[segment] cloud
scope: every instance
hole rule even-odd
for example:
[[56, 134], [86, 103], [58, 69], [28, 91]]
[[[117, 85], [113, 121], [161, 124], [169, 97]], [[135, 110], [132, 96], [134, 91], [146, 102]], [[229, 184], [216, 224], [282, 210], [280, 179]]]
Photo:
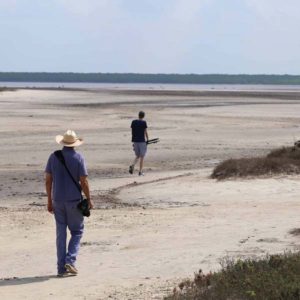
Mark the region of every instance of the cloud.
[[252, 25], [248, 33], [247, 38], [241, 49], [241, 55], [244, 55], [244, 62], [248, 69], [257, 70], [262, 73], [266, 72], [277, 73], [299, 73], [299, 63], [297, 59], [300, 48], [300, 44], [297, 38], [300, 21], [298, 14], [300, 7], [300, 2], [293, 0], [279, 1], [281, 0], [266, 0], [262, 1], [256, 0], [245, 0], [247, 8], [252, 16]]
[[[198, 38], [201, 31], [201, 11], [205, 1], [185, 1], [180, 0], [169, 2], [166, 4], [162, 13], [156, 16], [154, 22], [150, 19], [142, 23], [139, 27], [135, 27], [135, 36], [139, 43], [133, 42], [132, 55], [135, 61], [135, 68], [141, 72], [160, 72], [160, 66], [164, 64], [166, 72], [176, 72], [177, 66], [183, 64], [186, 55], [190, 48], [193, 47], [193, 42]], [[131, 36], [129, 32], [124, 36]]]
[[149, 0], [88, 0], [84, 1], [74, 0], [56, 0], [57, 4], [69, 14], [73, 21], [75, 27], [81, 35], [82, 47], [87, 49], [90, 55], [98, 54], [94, 67], [108, 70], [112, 68], [133, 71], [141, 71], [158, 72], [161, 65], [166, 65], [166, 70], [175, 72], [177, 64], [182, 64], [186, 53], [192, 45], [189, 40], [198, 34], [201, 29], [201, 21], [204, 8], [213, 1], [209, 0], [166, 0], [162, 2]]
[[118, 9], [120, 1], [118, 0], [83, 0], [85, 1], [79, 0], [55, 0], [56, 4], [63, 9], [68, 13], [81, 18], [85, 18], [85, 22], [93, 22], [94, 18], [98, 18], [98, 21], [101, 22], [101, 18], [106, 18], [104, 19], [112, 18], [121, 11]]
[[25, 65], [27, 70], [36, 65], [35, 69], [55, 69], [77, 71], [126, 72], [196, 72], [200, 73], [211, 72], [270, 72], [295, 71], [300, 69], [298, 58], [300, 47], [297, 37], [300, 24], [298, 0], [225, 0], [104, 0], [53, 0], [49, 1], [31, 0], [22, 1], [12, 0], [0, 0], [0, 32], [4, 42], [0, 54], [3, 59], [1, 65], [9, 69], [12, 60], [20, 68]]
[[0, 3], [0, 7], [4, 9], [7, 8], [15, 8], [17, 4], [17, 0], [1, 0]]
[[[278, 0], [263, 0], [265, 1], [257, 0], [245, 0], [245, 2], [248, 6], [256, 15], [257, 17], [265, 20], [269, 22], [273, 22], [279, 19], [283, 19], [288, 22], [291, 20], [295, 19], [299, 21], [299, 16], [300, 2], [297, 0], [284, 0], [286, 1]], [[280, 24], [284, 26], [284, 23]]]
[[17, 0], [1, 0], [0, 3], [0, 10], [1, 14], [6, 13], [10, 13], [14, 11], [15, 11], [15, 8], [16, 10], [18, 3], [17, 5]]

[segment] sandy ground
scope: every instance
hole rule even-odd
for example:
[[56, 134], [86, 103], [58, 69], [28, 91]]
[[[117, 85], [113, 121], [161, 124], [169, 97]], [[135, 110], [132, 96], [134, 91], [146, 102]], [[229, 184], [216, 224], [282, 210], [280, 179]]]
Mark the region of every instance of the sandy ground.
[[[266, 154], [272, 148], [292, 144], [294, 139], [300, 138], [300, 94], [285, 92], [260, 93], [172, 92], [95, 90], [91, 91], [19, 90], [0, 92], [0, 231], [0, 300], [9, 299], [163, 299], [181, 279], [192, 276], [200, 268], [206, 272], [220, 269], [220, 262], [227, 258], [246, 257], [257, 257], [267, 254], [299, 249], [299, 238], [289, 234], [289, 230], [300, 227], [300, 203], [299, 199], [300, 181], [299, 176], [278, 176], [271, 178], [233, 180], [218, 182], [209, 178], [212, 169], [219, 162], [230, 157], [243, 157]], [[53, 137], [69, 128], [76, 130], [85, 140], [85, 144], [79, 150], [85, 157], [88, 164], [92, 194], [96, 207], [91, 218], [86, 219], [86, 228], [77, 265], [80, 273], [77, 277], [56, 279], [55, 227], [53, 216], [46, 212], [46, 200], [43, 179], [43, 171], [49, 154], [58, 148]], [[151, 138], [159, 137], [162, 142], [149, 146], [144, 178], [128, 174], [128, 166], [133, 157], [132, 147], [130, 141], [130, 123], [140, 109], [145, 110]]]

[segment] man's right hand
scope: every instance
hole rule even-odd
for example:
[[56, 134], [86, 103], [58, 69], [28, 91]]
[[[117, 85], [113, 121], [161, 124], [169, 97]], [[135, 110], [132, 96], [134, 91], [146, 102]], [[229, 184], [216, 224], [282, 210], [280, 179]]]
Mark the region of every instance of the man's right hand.
[[49, 213], [53, 214], [53, 205], [51, 200], [51, 202], [49, 201], [47, 205], [47, 209]]

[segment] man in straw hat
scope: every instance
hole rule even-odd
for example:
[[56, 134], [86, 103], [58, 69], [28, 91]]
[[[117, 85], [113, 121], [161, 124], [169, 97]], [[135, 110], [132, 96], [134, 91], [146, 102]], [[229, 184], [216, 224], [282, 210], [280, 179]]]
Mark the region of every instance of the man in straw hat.
[[[45, 170], [46, 190], [48, 198], [48, 212], [54, 213], [56, 224], [56, 236], [57, 258], [58, 276], [61, 277], [68, 275], [77, 275], [78, 272], [75, 266], [76, 259], [80, 245], [80, 240], [82, 236], [84, 227], [83, 217], [82, 213], [78, 210], [77, 206], [81, 199], [81, 193], [74, 183], [63, 164], [59, 160], [53, 152], [50, 156]], [[67, 130], [65, 134], [56, 136], [56, 143], [64, 146], [62, 152], [66, 165], [73, 177], [79, 184], [88, 201], [90, 209], [93, 207], [90, 197], [89, 185], [87, 178], [88, 174], [83, 156], [75, 151], [74, 147], [80, 146], [84, 141], [80, 138], [71, 130]], [[70, 231], [71, 236], [67, 249], [66, 245], [67, 239], [67, 226]]]

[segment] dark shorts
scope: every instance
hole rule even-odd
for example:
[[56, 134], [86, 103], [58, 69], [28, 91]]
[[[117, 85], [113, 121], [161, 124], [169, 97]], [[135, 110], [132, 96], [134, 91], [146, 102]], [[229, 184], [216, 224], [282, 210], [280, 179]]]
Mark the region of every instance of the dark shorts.
[[133, 144], [133, 148], [136, 156], [139, 157], [144, 157], [146, 154], [147, 150], [147, 146], [146, 142], [134, 142]]

